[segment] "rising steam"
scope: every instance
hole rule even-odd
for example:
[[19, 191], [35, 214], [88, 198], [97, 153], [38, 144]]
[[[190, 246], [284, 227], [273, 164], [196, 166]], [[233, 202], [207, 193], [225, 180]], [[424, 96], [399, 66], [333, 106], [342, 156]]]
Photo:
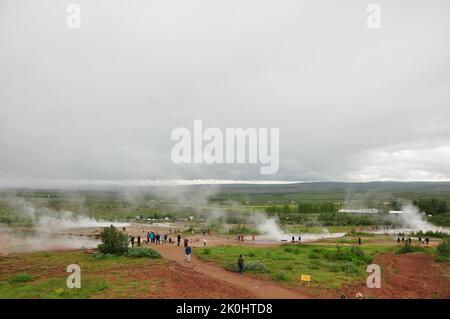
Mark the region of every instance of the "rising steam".
[[85, 236], [76, 236], [62, 233], [69, 229], [96, 228], [112, 225], [119, 227], [128, 226], [128, 223], [111, 222], [99, 220], [83, 215], [75, 214], [69, 210], [61, 211], [50, 209], [46, 207], [38, 207], [32, 203], [23, 199], [14, 197], [6, 200], [7, 204], [14, 214], [30, 222], [32, 226], [21, 229], [13, 229], [6, 225], [0, 223], [0, 253], [23, 252], [37, 251], [57, 249], [69, 249], [92, 248], [97, 247], [98, 241]]

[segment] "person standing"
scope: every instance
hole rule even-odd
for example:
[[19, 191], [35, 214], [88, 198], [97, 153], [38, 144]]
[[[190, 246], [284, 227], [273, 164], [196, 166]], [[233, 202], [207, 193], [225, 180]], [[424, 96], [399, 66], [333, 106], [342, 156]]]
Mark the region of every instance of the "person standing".
[[177, 245], [180, 246], [181, 238], [181, 236], [178, 232], [177, 239]]
[[241, 253], [240, 255], [237, 262], [238, 267], [240, 275], [244, 274], [243, 273], [244, 265], [244, 257]]
[[362, 244], [361, 237], [358, 237], [358, 245], [361, 245]]
[[139, 236], [138, 235], [137, 242], [138, 247], [140, 247], [141, 241], [141, 237]]
[[189, 262], [190, 264], [190, 259], [192, 250], [190, 246], [188, 244], [185, 249], [185, 261]]

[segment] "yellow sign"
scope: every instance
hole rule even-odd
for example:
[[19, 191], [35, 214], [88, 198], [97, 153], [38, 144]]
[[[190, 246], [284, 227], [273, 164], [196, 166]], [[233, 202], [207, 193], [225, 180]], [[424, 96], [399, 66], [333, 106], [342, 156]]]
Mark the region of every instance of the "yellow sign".
[[311, 282], [311, 276], [309, 275], [301, 274], [301, 282]]

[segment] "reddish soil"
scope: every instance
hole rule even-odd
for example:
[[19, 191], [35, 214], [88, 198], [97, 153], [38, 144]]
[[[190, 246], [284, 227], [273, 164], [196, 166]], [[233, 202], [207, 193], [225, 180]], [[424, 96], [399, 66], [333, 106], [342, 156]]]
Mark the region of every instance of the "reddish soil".
[[[184, 299], [207, 298], [255, 298], [256, 295], [247, 290], [202, 274], [188, 267], [184, 267], [175, 262], [167, 262], [150, 260], [146, 266], [140, 267], [130, 267], [126, 265], [118, 265], [105, 271], [86, 271], [82, 275], [105, 279], [109, 283], [118, 282], [117, 286], [112, 283], [106, 291], [92, 297], [97, 298], [179, 298]], [[66, 265], [54, 260], [47, 265], [35, 265], [21, 259], [21, 255], [11, 255], [2, 258], [14, 259], [14, 263], [0, 266], [0, 280], [6, 280], [14, 274], [25, 273], [32, 274], [40, 280], [51, 278], [64, 278], [68, 275], [65, 271]], [[135, 282], [135, 286], [130, 284]], [[54, 254], [65, 252], [61, 251]]]
[[450, 263], [435, 262], [433, 255], [412, 253], [399, 255], [392, 253], [379, 255], [372, 263], [377, 264], [381, 267], [381, 288], [377, 289], [375, 288], [369, 289], [365, 282], [347, 285], [341, 291], [350, 298], [354, 298], [359, 291], [366, 298], [403, 299], [414, 298], [442, 298], [446, 299], [450, 298]]
[[199, 277], [200, 281], [207, 280], [212, 280], [219, 281], [219, 284], [212, 285], [207, 288], [208, 297], [212, 297], [214, 293], [219, 292], [226, 286], [230, 286], [245, 292], [250, 295], [256, 298], [279, 299], [303, 299], [311, 297], [304, 293], [283, 287], [275, 283], [246, 275], [242, 275], [228, 271], [217, 265], [203, 261], [192, 255], [190, 264], [184, 260], [184, 248], [173, 245], [161, 245], [155, 246], [165, 259], [169, 261], [172, 269], [178, 273], [195, 274]]
[[[125, 277], [134, 279], [133, 281], [139, 282], [139, 290], [132, 289], [129, 293], [131, 298], [173, 298], [188, 299], [211, 298], [221, 299], [222, 298], [254, 298], [255, 296], [247, 291], [226, 283], [202, 275], [192, 270], [180, 266], [175, 263], [169, 263], [169, 266], [165, 265], [158, 266], [152, 265], [146, 269], [122, 269], [120, 275], [108, 274], [105, 278], [113, 282], [119, 278]], [[117, 293], [113, 288], [100, 298], [118, 298]], [[211, 287], [217, 287], [213, 291]], [[122, 272], [126, 270], [126, 275]]]

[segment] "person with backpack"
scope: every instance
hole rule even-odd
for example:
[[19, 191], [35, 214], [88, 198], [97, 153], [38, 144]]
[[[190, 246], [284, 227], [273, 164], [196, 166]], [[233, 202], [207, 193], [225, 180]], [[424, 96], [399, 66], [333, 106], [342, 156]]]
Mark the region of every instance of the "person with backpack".
[[237, 262], [238, 267], [240, 275], [244, 274], [243, 273], [244, 263], [244, 258], [242, 254], [240, 254], [240, 255]]
[[185, 261], [186, 261], [190, 263], [190, 258], [192, 250], [190, 246], [188, 244], [185, 249], [185, 256], [186, 254]]

